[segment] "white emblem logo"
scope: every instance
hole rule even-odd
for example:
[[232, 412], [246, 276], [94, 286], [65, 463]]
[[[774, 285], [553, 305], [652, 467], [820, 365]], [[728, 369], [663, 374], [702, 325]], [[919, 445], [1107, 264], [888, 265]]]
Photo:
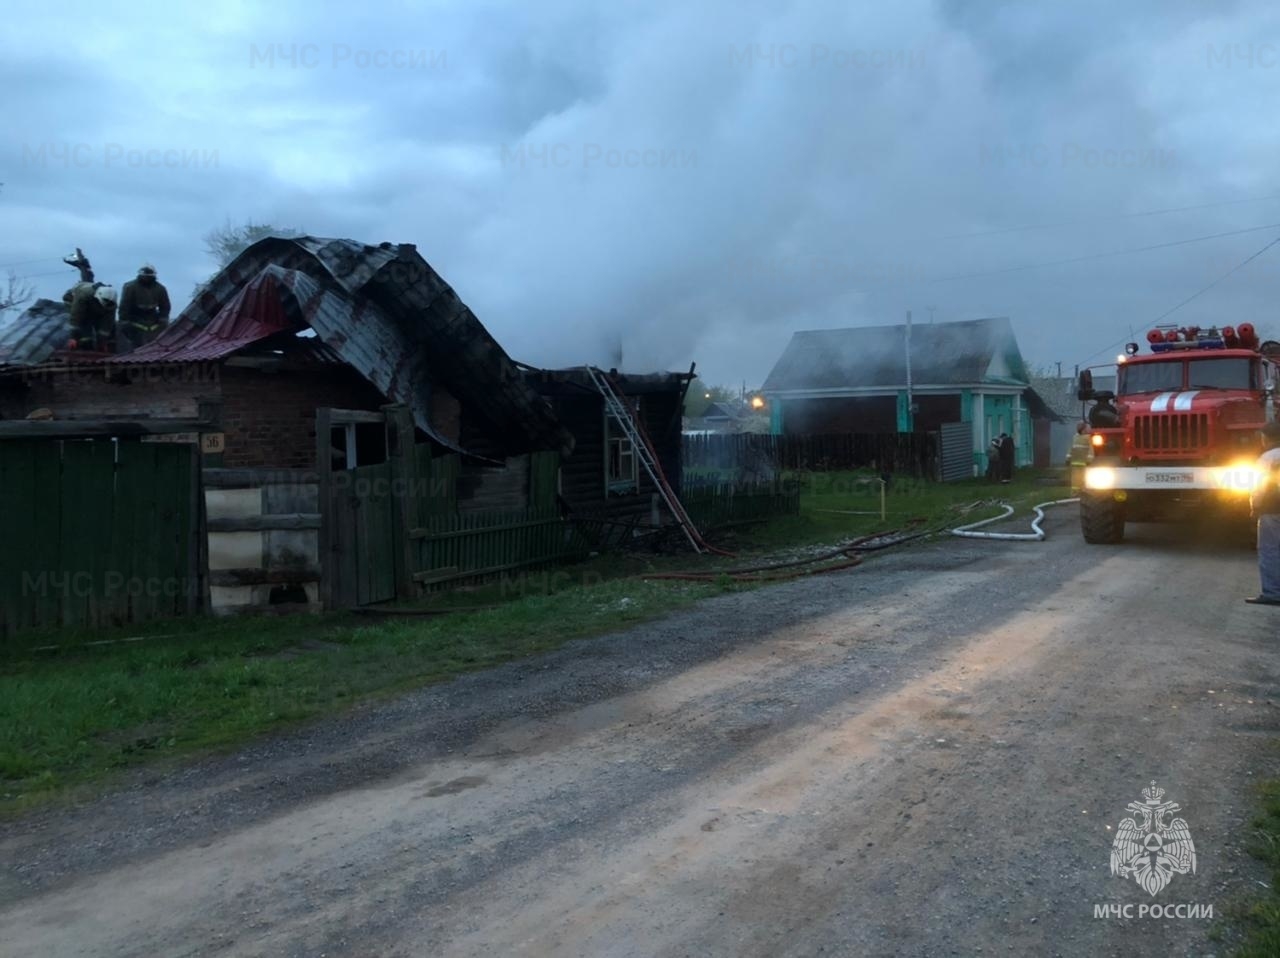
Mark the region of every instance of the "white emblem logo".
[[1111, 873], [1124, 878], [1131, 877], [1153, 897], [1168, 885], [1174, 875], [1194, 874], [1196, 869], [1196, 853], [1187, 822], [1181, 818], [1165, 819], [1181, 809], [1177, 803], [1160, 801], [1165, 792], [1153, 780], [1149, 787], [1143, 789], [1144, 802], [1131, 802], [1126, 808], [1136, 816], [1123, 819], [1118, 826], [1111, 850]]

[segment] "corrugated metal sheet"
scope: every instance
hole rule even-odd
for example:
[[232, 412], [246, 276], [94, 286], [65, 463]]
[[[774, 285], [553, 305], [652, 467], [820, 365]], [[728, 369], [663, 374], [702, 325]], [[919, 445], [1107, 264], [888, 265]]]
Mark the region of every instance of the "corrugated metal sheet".
[[305, 281], [304, 297], [318, 293], [318, 287], [303, 275], [269, 265], [238, 290], [226, 305], [205, 325], [199, 325], [182, 315], [151, 342], [129, 353], [113, 357], [105, 361], [115, 364], [198, 362], [220, 359], [276, 333], [302, 329], [305, 324], [304, 314], [297, 304], [297, 285]]
[[973, 477], [973, 426], [969, 423], [947, 423], [941, 425], [941, 480], [946, 481], [954, 481]]
[[[335, 288], [324, 288], [306, 273], [269, 264], [247, 282], [205, 325], [197, 324], [187, 309], [159, 338], [131, 353], [107, 361], [122, 364], [193, 362], [216, 360], [279, 334], [313, 329], [320, 341], [313, 352], [316, 357], [336, 356], [354, 368], [392, 401], [408, 405], [417, 426], [437, 442], [457, 452], [467, 451], [435, 430], [430, 420], [427, 379], [392, 375], [395, 367], [408, 365], [404, 358], [411, 349], [394, 325], [368, 298], [354, 298]], [[357, 338], [349, 335], [352, 328], [361, 328], [366, 335]]]
[[41, 299], [20, 314], [11, 312], [0, 318], [0, 365], [32, 365], [44, 362], [56, 350], [64, 347], [70, 336], [70, 313], [67, 305], [47, 299]]
[[370, 246], [349, 240], [305, 237], [264, 239], [250, 247], [217, 275], [179, 317], [206, 326], [240, 289], [269, 264], [308, 274], [325, 289], [335, 288], [351, 297], [353, 312], [341, 329], [342, 343], [327, 335], [326, 341], [357, 367], [385, 367], [392, 383], [425, 383], [436, 376], [469, 408], [480, 413], [511, 453], [556, 448], [568, 455], [573, 446], [573, 436], [558, 423], [548, 403], [522, 379], [515, 365], [475, 316], [410, 244]]

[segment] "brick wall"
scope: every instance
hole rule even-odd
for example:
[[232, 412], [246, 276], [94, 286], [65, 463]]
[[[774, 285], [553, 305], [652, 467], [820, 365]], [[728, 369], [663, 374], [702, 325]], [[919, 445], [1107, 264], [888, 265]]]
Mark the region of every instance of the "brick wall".
[[222, 428], [225, 435], [224, 467], [250, 467], [311, 468], [315, 461], [315, 415], [317, 407], [328, 407], [377, 411], [386, 401], [379, 392], [350, 368], [336, 367], [319, 371], [267, 372], [244, 368], [224, 367], [222, 371]]
[[[377, 411], [386, 401], [376, 388], [347, 366], [334, 366], [316, 370], [267, 372], [251, 368], [211, 363], [117, 367], [108, 372], [103, 366], [73, 371], [35, 372], [0, 378], [0, 419], [22, 419], [35, 410], [47, 407], [56, 419], [145, 418], [196, 418], [202, 401], [220, 402], [225, 445], [223, 467], [312, 468], [315, 454], [314, 411], [321, 406]], [[460, 402], [441, 385], [432, 390], [431, 413], [433, 424], [443, 435], [458, 442], [462, 430]]]
[[75, 370], [33, 371], [7, 376], [0, 382], [0, 418], [21, 420], [37, 409], [48, 408], [56, 419], [134, 418], [144, 416], [155, 418], [195, 418], [201, 398], [216, 399], [220, 396], [220, 368], [213, 364], [191, 364], [183, 366], [157, 366], [116, 368], [90, 367]]

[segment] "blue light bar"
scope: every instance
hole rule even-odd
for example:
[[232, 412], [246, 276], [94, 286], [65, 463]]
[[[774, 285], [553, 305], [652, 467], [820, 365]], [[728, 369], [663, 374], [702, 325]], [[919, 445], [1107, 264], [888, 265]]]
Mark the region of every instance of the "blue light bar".
[[1219, 338], [1211, 339], [1206, 338], [1188, 342], [1189, 341], [1168, 342], [1151, 344], [1152, 353], [1162, 353], [1176, 350], [1197, 349], [1226, 349], [1224, 340]]

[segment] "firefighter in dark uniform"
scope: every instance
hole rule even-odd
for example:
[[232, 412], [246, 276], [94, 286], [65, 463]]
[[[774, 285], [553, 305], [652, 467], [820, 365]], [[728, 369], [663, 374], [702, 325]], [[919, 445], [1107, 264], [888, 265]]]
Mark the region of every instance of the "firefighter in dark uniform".
[[170, 302], [166, 288], [158, 282], [154, 266], [146, 264], [139, 269], [136, 279], [125, 283], [122, 289], [119, 306], [119, 320], [117, 328], [117, 353], [127, 353], [149, 342], [169, 324]]
[[106, 284], [91, 282], [80, 282], [67, 291], [63, 298], [70, 308], [71, 339], [76, 349], [105, 352], [110, 350], [114, 333], [117, 299], [115, 289]]

